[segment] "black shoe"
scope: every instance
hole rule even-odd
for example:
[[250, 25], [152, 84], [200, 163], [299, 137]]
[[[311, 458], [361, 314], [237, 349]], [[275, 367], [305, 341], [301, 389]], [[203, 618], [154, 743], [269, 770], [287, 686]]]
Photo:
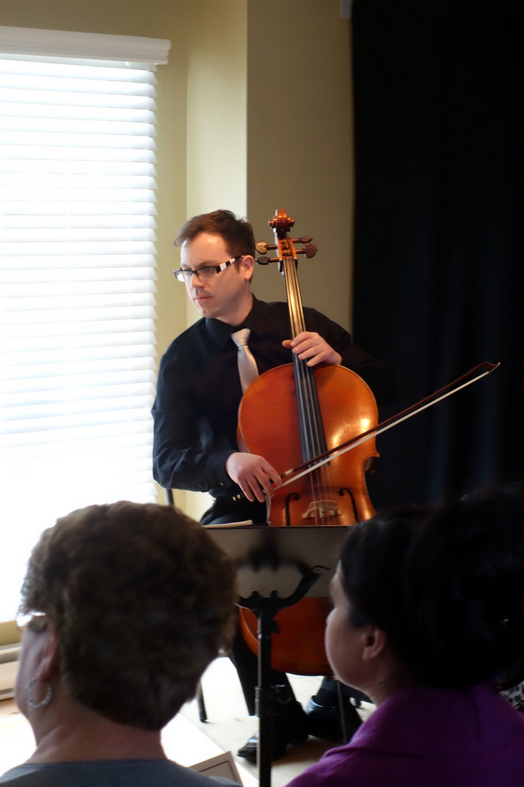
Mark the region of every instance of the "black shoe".
[[250, 762], [256, 763], [258, 744], [258, 740], [259, 734], [258, 729], [237, 752], [237, 756], [244, 758]]
[[[284, 705], [281, 713], [273, 719], [272, 762], [284, 756], [287, 746], [300, 744], [307, 740], [308, 736], [307, 725], [307, 717], [299, 703], [297, 702], [288, 705]], [[259, 734], [258, 729], [248, 740], [245, 745], [238, 750], [236, 755], [256, 764]]]
[[358, 728], [363, 723], [355, 707], [348, 701], [344, 703], [344, 714], [347, 736], [347, 741], [344, 740], [342, 725], [340, 717], [340, 711], [338, 705], [323, 706], [319, 704], [311, 697], [306, 708], [307, 724], [307, 730], [310, 735], [327, 740], [338, 741], [344, 743], [349, 741]]

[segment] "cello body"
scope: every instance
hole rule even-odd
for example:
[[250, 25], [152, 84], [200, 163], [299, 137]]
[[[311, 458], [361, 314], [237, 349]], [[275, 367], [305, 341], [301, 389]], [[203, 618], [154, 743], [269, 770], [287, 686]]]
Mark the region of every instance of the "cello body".
[[[326, 470], [320, 478], [301, 479], [276, 491], [268, 510], [268, 522], [269, 526], [347, 525], [368, 519], [375, 514], [366, 487], [365, 468], [371, 458], [378, 457], [374, 441], [368, 441], [355, 449], [349, 454], [333, 459]], [[301, 463], [300, 427], [296, 403], [296, 391], [293, 366], [289, 364], [269, 370], [254, 381], [240, 404], [238, 438], [240, 447], [265, 457], [280, 473]], [[323, 366], [316, 369], [314, 375], [327, 449], [333, 448], [365, 432], [378, 423], [378, 410], [374, 396], [369, 387], [357, 374], [342, 366]], [[273, 415], [261, 424], [260, 413], [269, 411]], [[321, 493], [316, 489], [321, 484]]]

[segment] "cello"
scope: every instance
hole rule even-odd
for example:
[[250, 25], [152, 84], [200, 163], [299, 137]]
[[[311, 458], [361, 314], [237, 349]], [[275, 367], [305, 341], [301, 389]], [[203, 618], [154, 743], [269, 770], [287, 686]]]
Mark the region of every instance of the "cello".
[[[279, 472], [307, 462], [377, 426], [378, 410], [372, 390], [356, 373], [344, 367], [331, 365], [311, 367], [294, 355], [292, 363], [274, 368], [257, 378], [246, 391], [239, 407], [237, 438], [240, 449], [264, 456]], [[368, 519], [375, 513], [368, 494], [365, 478], [366, 469], [378, 454], [372, 437], [350, 452], [334, 459], [275, 492], [274, 498], [267, 501], [267, 521], [270, 526], [284, 527], [301, 526], [348, 526]], [[291, 607], [281, 610], [276, 617], [281, 632], [272, 640], [272, 666], [281, 671], [306, 675], [328, 675], [332, 673], [324, 649], [324, 628], [330, 605], [327, 598], [305, 598]], [[259, 251], [277, 247], [279, 268], [285, 279], [292, 339], [306, 329], [297, 271], [297, 257], [300, 252], [312, 257], [316, 251], [309, 238], [293, 239], [287, 234], [295, 222], [282, 209], [269, 222], [275, 237], [276, 245], [256, 244]], [[239, 612], [241, 631], [249, 647], [257, 654], [257, 619], [253, 613], [243, 609]], [[296, 249], [297, 242], [305, 245], [303, 249]], [[263, 420], [260, 416], [261, 412], [268, 414]]]

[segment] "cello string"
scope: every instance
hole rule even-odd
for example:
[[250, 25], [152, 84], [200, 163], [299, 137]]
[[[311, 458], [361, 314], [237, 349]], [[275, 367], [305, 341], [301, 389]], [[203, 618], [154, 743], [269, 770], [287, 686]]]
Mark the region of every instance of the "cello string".
[[[310, 399], [311, 395], [307, 372], [303, 362], [294, 354], [292, 355], [295, 379], [295, 386], [300, 427], [303, 458], [309, 459], [315, 456], [315, 446], [312, 440], [313, 433], [312, 426], [312, 418], [313, 412], [310, 405]], [[284, 268], [292, 334], [293, 339], [304, 329], [303, 313], [300, 313], [300, 294], [297, 284], [296, 267], [294, 258], [285, 257], [284, 262]], [[310, 491], [315, 515], [315, 524], [318, 524], [316, 513], [317, 509], [316, 502], [318, 498], [318, 473], [312, 473], [309, 478]]]
[[[308, 460], [327, 450], [313, 369], [307, 365], [307, 360], [300, 360], [297, 355], [293, 355], [297, 396], [297, 402], [300, 414], [300, 423], [303, 427], [303, 450]], [[285, 257], [284, 266], [288, 291], [288, 301], [290, 308], [290, 316], [293, 338], [306, 329], [296, 265], [295, 258]], [[325, 524], [325, 507], [319, 501], [326, 500], [328, 487], [329, 469], [326, 464], [318, 471], [310, 474], [310, 484], [315, 525], [319, 526]]]
[[[311, 444], [309, 450], [315, 452], [312, 456], [318, 456], [317, 450], [323, 452], [327, 449], [315, 377], [313, 368], [308, 366], [306, 360], [300, 361], [307, 401], [307, 412]], [[331, 486], [330, 479], [330, 469], [327, 463], [312, 474], [314, 478], [314, 489], [313, 494], [315, 525], [320, 526], [329, 524], [329, 497], [328, 490]], [[293, 269], [292, 282], [295, 289], [295, 302], [301, 306], [302, 302], [296, 266], [293, 262]], [[299, 306], [300, 312], [297, 316], [297, 332], [306, 331], [303, 309]]]
[[[300, 363], [296, 364], [300, 370], [301, 390], [304, 400], [303, 409], [308, 425], [307, 436], [308, 440], [307, 449], [308, 453], [316, 451], [326, 444], [323, 432], [313, 371], [307, 364], [307, 361], [300, 361], [297, 356], [293, 356]], [[289, 276], [292, 293], [294, 320], [293, 326], [294, 336], [306, 330], [300, 295], [299, 284], [294, 260], [290, 260], [290, 269]]]

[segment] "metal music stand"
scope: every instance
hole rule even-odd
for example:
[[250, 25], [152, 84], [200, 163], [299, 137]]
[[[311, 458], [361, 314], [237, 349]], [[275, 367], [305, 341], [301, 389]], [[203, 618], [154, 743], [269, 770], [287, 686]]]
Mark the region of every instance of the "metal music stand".
[[277, 712], [279, 689], [271, 684], [271, 635], [275, 629], [274, 618], [280, 609], [294, 604], [307, 594], [314, 597], [329, 597], [329, 582], [336, 569], [340, 547], [346, 535], [347, 527], [275, 527], [226, 524], [206, 526], [206, 530], [220, 547], [232, 557], [237, 566], [239, 594], [238, 605], [253, 611], [258, 616], [258, 685], [256, 691], [256, 713], [259, 719], [258, 767], [260, 787], [271, 787], [271, 760], [272, 718]]

